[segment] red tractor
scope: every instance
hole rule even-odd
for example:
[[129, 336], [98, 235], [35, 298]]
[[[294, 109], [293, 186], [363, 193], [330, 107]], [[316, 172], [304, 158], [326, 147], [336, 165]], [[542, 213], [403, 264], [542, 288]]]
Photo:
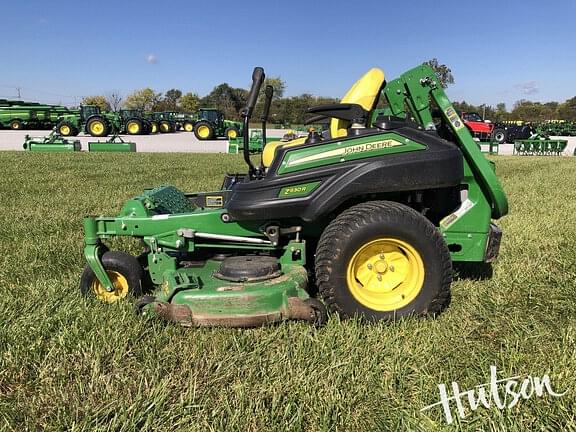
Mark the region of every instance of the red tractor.
[[474, 139], [481, 141], [490, 141], [495, 125], [488, 120], [483, 120], [479, 114], [475, 112], [462, 112], [461, 117], [464, 123], [472, 135]]

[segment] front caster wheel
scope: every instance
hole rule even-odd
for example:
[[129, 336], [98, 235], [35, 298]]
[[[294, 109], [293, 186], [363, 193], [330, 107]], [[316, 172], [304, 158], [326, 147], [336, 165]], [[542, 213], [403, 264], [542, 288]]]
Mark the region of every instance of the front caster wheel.
[[80, 286], [80, 290], [84, 296], [94, 296], [98, 299], [106, 303], [113, 303], [124, 298], [128, 295], [138, 297], [142, 295], [142, 286], [143, 270], [136, 258], [129, 254], [123, 252], [113, 251], [109, 251], [104, 253], [101, 260], [102, 264], [113, 284], [113, 290], [109, 292], [106, 289], [97, 278], [90, 266], [86, 266], [81, 277]]

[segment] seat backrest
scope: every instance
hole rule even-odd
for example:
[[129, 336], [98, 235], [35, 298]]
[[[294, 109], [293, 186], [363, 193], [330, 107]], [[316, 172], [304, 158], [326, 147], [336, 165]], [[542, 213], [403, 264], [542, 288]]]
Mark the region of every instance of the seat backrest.
[[[349, 103], [361, 105], [363, 109], [369, 112], [373, 111], [377, 103], [378, 97], [384, 84], [384, 72], [378, 68], [372, 68], [359, 79], [348, 91], [341, 101], [341, 103]], [[262, 159], [264, 167], [268, 167], [272, 164], [276, 150], [280, 147], [290, 147], [303, 144], [307, 137], [303, 137], [287, 142], [271, 142], [266, 145], [263, 152]], [[344, 137], [347, 135], [347, 130], [350, 125], [349, 121], [332, 118], [330, 125], [331, 138]]]
[[[345, 96], [341, 99], [341, 103], [349, 103], [361, 105], [364, 110], [370, 112], [374, 109], [383, 86], [385, 77], [383, 71], [378, 68], [372, 68], [359, 79], [348, 91]], [[347, 129], [350, 125], [350, 121], [332, 118], [330, 125], [330, 130], [332, 138], [343, 137], [347, 135]]]

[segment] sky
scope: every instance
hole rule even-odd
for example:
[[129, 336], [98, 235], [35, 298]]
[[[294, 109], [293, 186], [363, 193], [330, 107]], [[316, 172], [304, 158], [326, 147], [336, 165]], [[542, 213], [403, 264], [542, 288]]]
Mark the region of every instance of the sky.
[[124, 96], [147, 86], [161, 92], [174, 88], [204, 96], [224, 81], [234, 87], [249, 88], [253, 66], [263, 66], [268, 76], [282, 78], [286, 83], [285, 97], [308, 93], [318, 96], [341, 97], [362, 74], [373, 66], [383, 69], [388, 80], [429, 59], [436, 58], [451, 69], [456, 82], [446, 90], [451, 100], [493, 105], [504, 101], [509, 111], [517, 100], [563, 101], [576, 95], [576, 0], [538, 1], [461, 1], [387, 1], [383, 0], [279, 1], [176, 0], [52, 1], [20, 0], [3, 4], [0, 19], [4, 47], [0, 61], [0, 98], [16, 98], [19, 91], [22, 99], [75, 106], [84, 96], [119, 92]]

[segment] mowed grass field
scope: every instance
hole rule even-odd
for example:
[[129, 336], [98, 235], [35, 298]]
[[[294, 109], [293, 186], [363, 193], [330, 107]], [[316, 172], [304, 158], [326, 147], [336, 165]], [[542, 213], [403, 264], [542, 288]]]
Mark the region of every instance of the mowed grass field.
[[[538, 157], [496, 157], [498, 172], [510, 199], [511, 213], [499, 222], [505, 236], [491, 280], [457, 277], [452, 287], [452, 304], [438, 319], [409, 319], [393, 324], [368, 325], [332, 316], [327, 326], [318, 330], [297, 322], [256, 329], [187, 329], [135, 316], [130, 301], [107, 306], [81, 296], [77, 285], [84, 265], [82, 219], [86, 215], [116, 215], [124, 201], [149, 187], [168, 183], [189, 191], [219, 188], [224, 171], [246, 170], [239, 156], [183, 154], [33, 154], [21, 152], [0, 152], [0, 430], [155, 431], [305, 431], [488, 430], [541, 431], [576, 430], [576, 158]], [[497, 366], [499, 378], [549, 375], [553, 389], [564, 396], [534, 396], [510, 409], [480, 408], [459, 419], [453, 407], [454, 425], [447, 425], [440, 406], [423, 412], [419, 410], [439, 400], [438, 384], [456, 381], [464, 391], [489, 381], [491, 364]]]

